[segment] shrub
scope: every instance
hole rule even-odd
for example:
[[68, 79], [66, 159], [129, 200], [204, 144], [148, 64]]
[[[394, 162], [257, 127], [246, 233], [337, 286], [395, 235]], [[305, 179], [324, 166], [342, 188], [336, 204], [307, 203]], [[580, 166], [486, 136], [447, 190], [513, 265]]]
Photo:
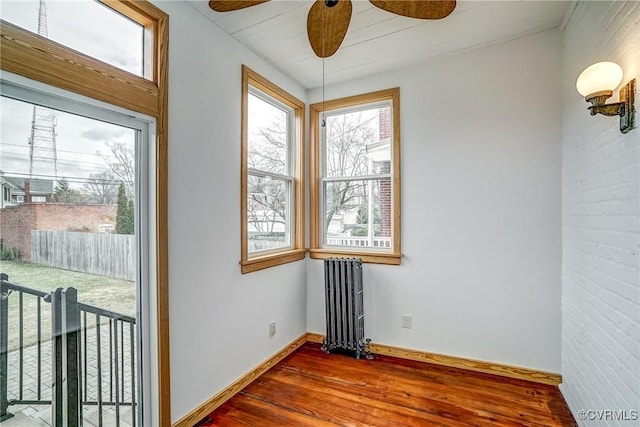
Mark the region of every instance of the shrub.
[[20, 260], [21, 256], [20, 252], [18, 249], [14, 248], [3, 248], [0, 252], [0, 260], [5, 261], [15, 261]]

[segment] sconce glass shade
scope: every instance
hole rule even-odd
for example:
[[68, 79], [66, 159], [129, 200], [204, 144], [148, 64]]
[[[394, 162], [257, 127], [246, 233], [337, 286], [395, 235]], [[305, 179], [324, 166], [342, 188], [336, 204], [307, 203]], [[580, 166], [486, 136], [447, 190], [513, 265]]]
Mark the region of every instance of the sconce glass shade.
[[618, 64], [611, 62], [600, 62], [587, 67], [579, 76], [576, 83], [577, 91], [586, 98], [590, 95], [600, 92], [607, 91], [612, 91], [619, 85], [622, 80], [623, 74], [623, 70]]

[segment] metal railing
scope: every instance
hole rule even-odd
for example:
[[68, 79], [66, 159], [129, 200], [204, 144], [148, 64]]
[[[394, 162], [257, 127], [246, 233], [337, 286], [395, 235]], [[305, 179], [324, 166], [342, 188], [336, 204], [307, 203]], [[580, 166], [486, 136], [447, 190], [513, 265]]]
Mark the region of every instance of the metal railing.
[[[79, 303], [79, 311], [81, 315], [82, 346], [84, 350], [82, 360], [82, 386], [83, 405], [96, 405], [98, 409], [98, 423], [100, 427], [103, 423], [104, 406], [114, 406], [116, 427], [120, 425], [121, 407], [132, 407], [130, 426], [136, 427], [136, 402], [137, 382], [136, 359], [136, 334], [134, 318], [90, 305]], [[108, 328], [108, 354], [105, 354], [103, 335], [104, 328]], [[91, 330], [93, 326], [95, 331], [95, 339], [91, 342]], [[91, 381], [91, 372], [95, 372], [95, 381]], [[92, 393], [92, 384], [95, 388]]]
[[328, 235], [326, 238], [326, 245], [357, 247], [386, 248], [391, 248], [391, 237], [374, 237], [370, 240], [368, 237], [354, 236], [334, 236]]
[[[43, 399], [42, 390], [43, 377], [42, 366], [42, 349], [43, 345], [42, 332], [42, 302], [50, 302], [50, 294], [8, 282], [8, 276], [0, 273], [0, 421], [10, 417], [7, 411], [9, 404], [21, 403], [34, 405], [41, 404], [51, 404], [51, 399]], [[25, 387], [24, 381], [25, 349], [24, 310], [25, 297], [30, 298], [35, 298], [36, 303], [37, 327], [36, 337], [37, 337], [36, 395], [35, 399], [26, 399], [24, 395]], [[18, 373], [18, 395], [16, 399], [8, 401], [8, 378], [9, 338], [8, 329], [9, 319], [8, 315], [9, 297], [12, 293], [17, 293], [19, 314], [18, 325]]]
[[[116, 419], [108, 424], [120, 426], [121, 407], [131, 407], [130, 425], [135, 426], [137, 417], [136, 408], [137, 379], [135, 318], [86, 304], [77, 301], [77, 292], [74, 288], [58, 289], [49, 293], [28, 288], [8, 281], [7, 274], [0, 274], [0, 420], [8, 419], [13, 415], [8, 412], [9, 406], [20, 404], [35, 405], [52, 405], [52, 426], [73, 425], [82, 425], [82, 406], [97, 406], [97, 424], [102, 427], [105, 416], [105, 407], [111, 407]], [[25, 327], [25, 302], [29, 298], [36, 307], [35, 332]], [[50, 319], [43, 312], [43, 302], [50, 305], [51, 339], [43, 327]], [[9, 321], [17, 324], [17, 328], [12, 329], [15, 348], [10, 348]], [[17, 319], [9, 319], [9, 300], [16, 298], [12, 312], [17, 315]], [[51, 366], [51, 371], [45, 370], [42, 366]], [[28, 343], [24, 340], [27, 332], [29, 336]], [[10, 400], [9, 383], [12, 391]], [[36, 372], [33, 376], [34, 365]]]

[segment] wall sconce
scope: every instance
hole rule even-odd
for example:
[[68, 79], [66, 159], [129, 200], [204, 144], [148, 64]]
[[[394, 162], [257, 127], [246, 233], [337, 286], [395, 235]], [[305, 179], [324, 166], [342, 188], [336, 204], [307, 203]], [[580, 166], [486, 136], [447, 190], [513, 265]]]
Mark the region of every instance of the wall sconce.
[[579, 76], [576, 83], [576, 87], [579, 93], [584, 96], [586, 101], [592, 104], [589, 108], [591, 115], [602, 114], [606, 116], [620, 116], [620, 131], [625, 134], [635, 127], [635, 111], [634, 100], [636, 79], [633, 79], [621, 88], [619, 92], [619, 98], [620, 102], [608, 104], [606, 104], [606, 100], [613, 95], [613, 90], [622, 82], [623, 72], [620, 66], [612, 62], [600, 62], [590, 66], [583, 71]]

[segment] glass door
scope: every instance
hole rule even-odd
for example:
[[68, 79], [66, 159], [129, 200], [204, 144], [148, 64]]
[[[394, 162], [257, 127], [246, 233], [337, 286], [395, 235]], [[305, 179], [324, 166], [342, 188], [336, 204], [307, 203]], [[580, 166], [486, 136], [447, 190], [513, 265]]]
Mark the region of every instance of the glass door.
[[61, 95], [2, 81], [0, 104], [0, 259], [2, 298], [0, 305], [0, 415], [7, 426], [53, 424], [62, 417], [71, 422], [82, 420], [89, 425], [142, 425], [144, 394], [147, 329], [148, 251], [148, 169], [149, 131], [153, 123], [145, 118], [133, 117], [108, 106], [66, 98]]

